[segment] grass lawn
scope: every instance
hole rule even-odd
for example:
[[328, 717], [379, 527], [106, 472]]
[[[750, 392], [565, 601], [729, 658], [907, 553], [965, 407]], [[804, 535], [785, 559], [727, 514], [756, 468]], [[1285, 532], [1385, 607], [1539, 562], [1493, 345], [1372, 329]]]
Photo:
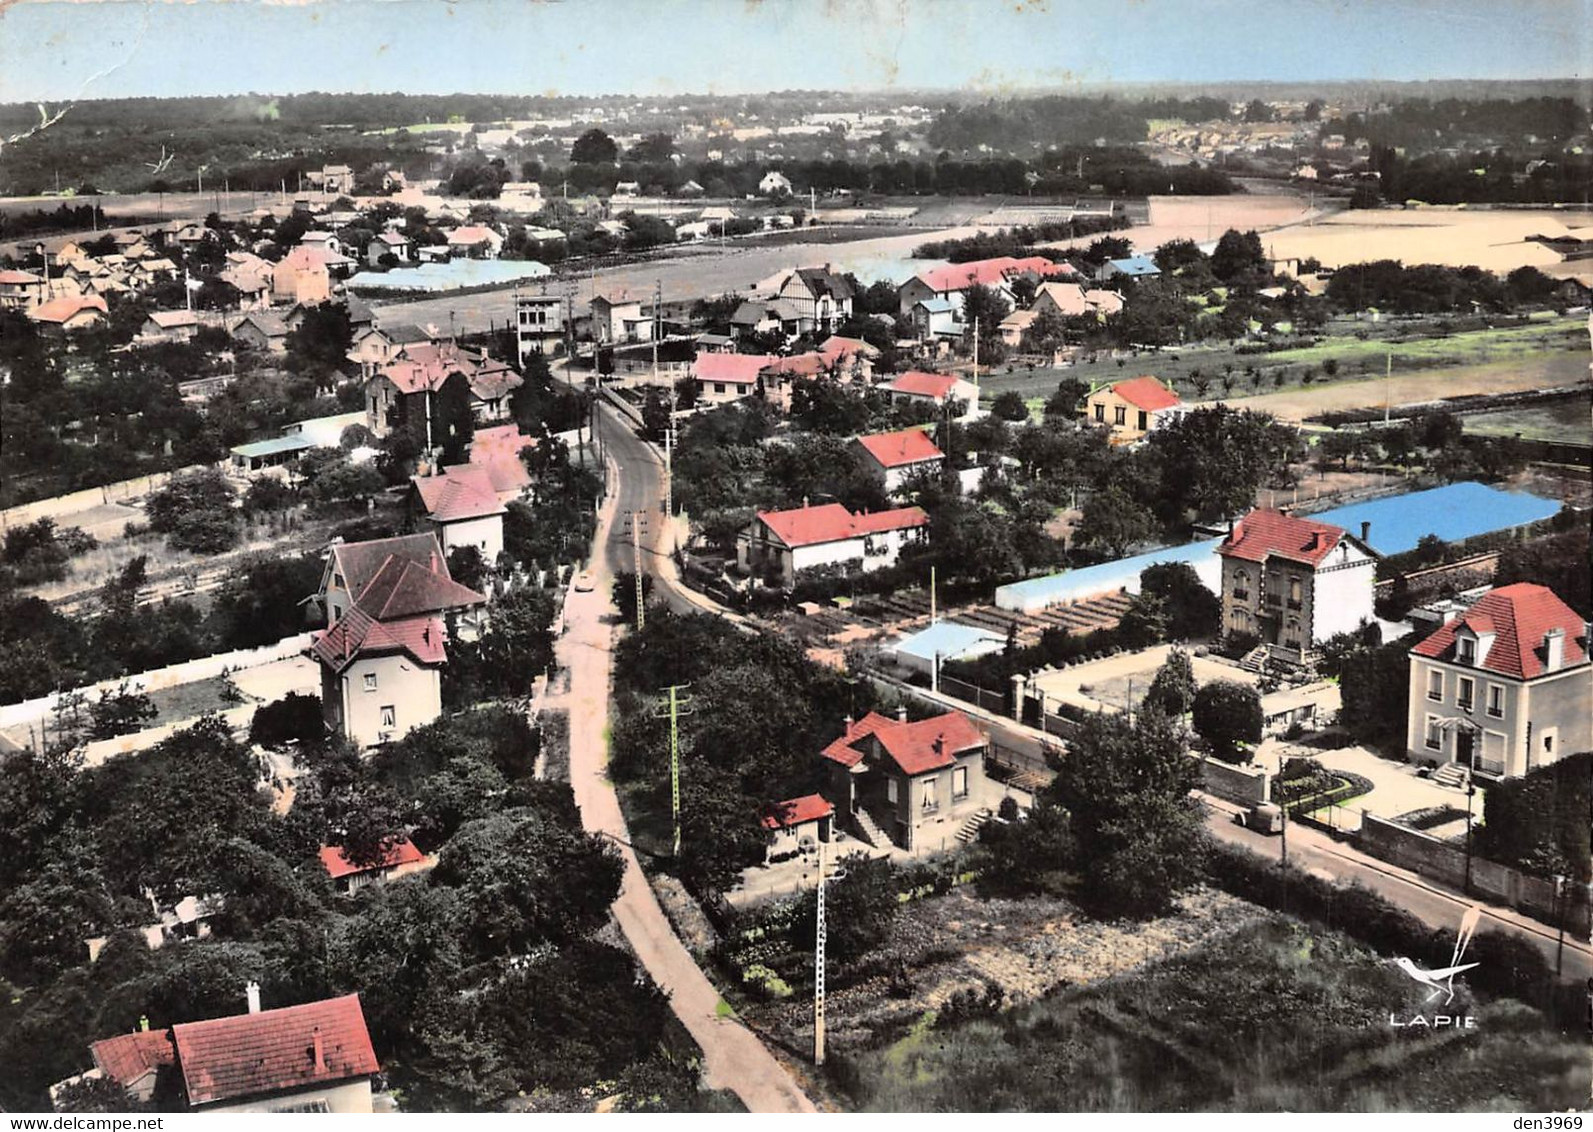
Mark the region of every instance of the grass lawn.
[[157, 717], [145, 726], [151, 727], [191, 719], [211, 711], [225, 710], [239, 705], [222, 699], [225, 678], [218, 676], [151, 692], [148, 696], [158, 711]]
[[[1430, 334], [1399, 341], [1385, 333], [1382, 325], [1335, 322], [1321, 344], [1261, 354], [1240, 354], [1224, 343], [1148, 352], [1132, 358], [1098, 360], [1059, 369], [1041, 368], [1005, 373], [998, 366], [980, 380], [985, 399], [1012, 388], [1029, 400], [1049, 396], [1061, 380], [1070, 377], [1092, 385], [1148, 373], [1174, 383], [1185, 400], [1195, 398], [1189, 374], [1197, 368], [1211, 379], [1208, 400], [1223, 396], [1220, 380], [1225, 365], [1234, 367], [1234, 397], [1300, 388], [1305, 367], [1316, 369], [1314, 387], [1383, 375], [1390, 354], [1395, 372], [1408, 373], [1461, 365], [1519, 362], [1548, 354], [1585, 353], [1585, 323], [1575, 318], [1553, 317], [1527, 325], [1459, 332], [1445, 336]], [[1264, 372], [1264, 379], [1257, 389], [1243, 371], [1251, 365]], [[1331, 358], [1338, 363], [1338, 374], [1330, 379], [1320, 367]], [[1287, 366], [1281, 387], [1274, 375]]]
[[1465, 431], [1469, 434], [1493, 436], [1520, 436], [1525, 439], [1551, 442], [1587, 444], [1589, 440], [1589, 422], [1593, 415], [1593, 395], [1580, 395], [1550, 402], [1487, 413], [1469, 414], [1463, 418]]
[[833, 1059], [858, 1108], [877, 1111], [1505, 1111], [1567, 1109], [1586, 1103], [1590, 1073], [1585, 1044], [1552, 1031], [1538, 1012], [1511, 999], [1473, 1000], [1464, 989], [1447, 1010], [1476, 1017], [1474, 1030], [1416, 1031], [1389, 1026], [1390, 1011], [1406, 1017], [1422, 1009], [1423, 989], [1385, 960], [1343, 936], [1270, 914], [1184, 954], [1084, 987], [1063, 989], [1043, 999], [1006, 1011], [930, 1011], [896, 1041]]

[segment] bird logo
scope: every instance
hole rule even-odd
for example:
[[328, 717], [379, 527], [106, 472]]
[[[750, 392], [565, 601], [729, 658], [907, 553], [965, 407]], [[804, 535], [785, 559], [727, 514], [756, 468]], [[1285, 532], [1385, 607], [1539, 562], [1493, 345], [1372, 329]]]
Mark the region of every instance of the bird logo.
[[1430, 1003], [1443, 994], [1446, 1007], [1452, 1001], [1455, 993], [1454, 980], [1457, 975], [1476, 967], [1478, 963], [1462, 963], [1481, 914], [1480, 908], [1473, 905], [1463, 914], [1459, 931], [1449, 966], [1430, 970], [1422, 967], [1409, 958], [1401, 957], [1394, 960], [1396, 966], [1415, 981], [1432, 990], [1425, 1001]]

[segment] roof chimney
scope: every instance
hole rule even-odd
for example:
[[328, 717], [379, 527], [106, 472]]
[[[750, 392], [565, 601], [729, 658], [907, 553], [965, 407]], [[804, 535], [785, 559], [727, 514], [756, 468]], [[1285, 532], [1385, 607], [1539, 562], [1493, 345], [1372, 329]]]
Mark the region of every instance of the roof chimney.
[[246, 996], [249, 1014], [257, 1014], [261, 1012], [260, 985], [256, 982], [251, 980], [246, 986]]
[[313, 1065], [316, 1073], [325, 1073], [327, 1069], [325, 1058], [323, 1038], [319, 1027], [317, 1025], [312, 1032]]
[[903, 703], [898, 706], [897, 711], [897, 717], [898, 721], [903, 723], [907, 722], [908, 714], [907, 706]]
[[1369, 544], [1369, 535], [1371, 522], [1367, 520], [1363, 520], [1360, 525], [1361, 532], [1360, 535], [1360, 542]]
[[1563, 628], [1555, 627], [1548, 630], [1544, 635], [1543, 644], [1545, 655], [1544, 667], [1546, 672], [1558, 671], [1564, 665], [1564, 649], [1565, 633]]

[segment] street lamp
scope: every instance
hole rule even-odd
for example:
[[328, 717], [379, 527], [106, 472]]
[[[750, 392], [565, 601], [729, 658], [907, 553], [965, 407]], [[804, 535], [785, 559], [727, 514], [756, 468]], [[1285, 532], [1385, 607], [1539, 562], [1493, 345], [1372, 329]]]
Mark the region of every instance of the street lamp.
[[1557, 930], [1556, 971], [1557, 977], [1561, 975], [1563, 970], [1564, 915], [1564, 901], [1562, 895], [1564, 889], [1569, 878], [1562, 874], [1555, 874], [1553, 878], [1555, 885], [1555, 915]]

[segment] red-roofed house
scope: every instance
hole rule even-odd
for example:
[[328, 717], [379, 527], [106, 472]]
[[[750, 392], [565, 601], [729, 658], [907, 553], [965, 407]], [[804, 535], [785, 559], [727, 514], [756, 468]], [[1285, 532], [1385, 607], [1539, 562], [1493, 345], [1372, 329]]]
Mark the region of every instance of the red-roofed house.
[[963, 713], [953, 712], [909, 723], [903, 708], [895, 721], [872, 712], [859, 721], [847, 721], [846, 731], [821, 752], [827, 778], [824, 793], [844, 826], [876, 848], [891, 843], [906, 849], [946, 846], [966, 821], [979, 811], [983, 792], [983, 761], [989, 738]]
[[272, 270], [272, 301], [302, 304], [308, 306], [329, 302], [331, 297], [331, 273], [328, 261], [330, 253], [324, 249], [301, 244], [290, 251]]
[[802, 571], [836, 565], [848, 570], [867, 572], [895, 565], [903, 548], [921, 540], [927, 532], [928, 515], [917, 506], [855, 515], [838, 503], [776, 511], [762, 511], [738, 537], [738, 563], [744, 571], [766, 577], [778, 573], [785, 588], [793, 587]]
[[494, 565], [503, 550], [502, 518], [506, 510], [495, 489], [490, 472], [485, 466], [465, 464], [445, 468], [440, 475], [412, 477], [413, 499], [421, 516], [437, 535], [445, 555], [462, 546], [474, 546], [489, 566]]
[[721, 403], [740, 399], [756, 393], [760, 372], [782, 360], [776, 356], [713, 352], [698, 352], [692, 364], [692, 375], [700, 382], [699, 399], [708, 403]]
[[1593, 749], [1593, 666], [1589, 659], [1589, 626], [1547, 586], [1518, 583], [1490, 590], [1459, 617], [1442, 626], [1411, 649], [1407, 747], [1412, 758], [1452, 761], [1487, 776], [1518, 776], [1553, 762], [1565, 755]]
[[1297, 665], [1306, 664], [1315, 644], [1374, 619], [1373, 604], [1375, 554], [1365, 543], [1335, 526], [1260, 508], [1240, 519], [1216, 550], [1222, 559], [1222, 595], [1224, 635], [1255, 635], [1271, 659]]
[[475, 632], [477, 615], [486, 597], [451, 580], [438, 536], [428, 533], [360, 543], [339, 543], [331, 546], [320, 597], [328, 618], [328, 629], [315, 634], [310, 652], [321, 664], [323, 709], [327, 724], [363, 747], [388, 742], [436, 719], [441, 713], [441, 669], [447, 660], [446, 643], [451, 633], [467, 638]]
[[894, 432], [862, 436], [857, 439], [869, 465], [882, 476], [887, 494], [895, 494], [914, 472], [922, 470], [938, 471], [944, 465], [945, 457], [925, 431], [919, 427]]
[[41, 330], [61, 332], [79, 329], [97, 324], [104, 320], [108, 313], [108, 304], [101, 295], [63, 295], [39, 304], [26, 311], [26, 317], [40, 325]]
[[1012, 282], [1026, 276], [1039, 280], [1051, 279], [1066, 280], [1079, 278], [1077, 270], [1067, 263], [1055, 263], [1043, 257], [1018, 258], [1002, 256], [985, 260], [953, 264], [923, 271], [902, 285], [898, 291], [899, 312], [904, 317], [910, 316], [915, 305], [937, 299], [948, 300], [954, 305], [960, 319], [966, 289], [976, 284], [999, 291], [1010, 305], [1014, 302]]
[[821, 344], [818, 352], [824, 357], [832, 372], [841, 378], [853, 381], [870, 382], [873, 376], [874, 362], [879, 356], [880, 350], [864, 340], [833, 335]]
[[1142, 439], [1150, 432], [1184, 410], [1177, 394], [1153, 376], [1141, 376], [1108, 385], [1090, 394], [1087, 400], [1087, 417], [1093, 424], [1109, 428], [1111, 444], [1131, 443]]
[[43, 302], [46, 291], [44, 278], [23, 271], [8, 269], [0, 269], [0, 309], [26, 310]]
[[926, 404], [940, 407], [952, 402], [961, 406], [961, 411], [955, 419], [966, 421], [974, 419], [978, 416], [979, 389], [972, 382], [955, 376], [915, 370], [902, 374], [883, 387], [894, 404]]
[[469, 463], [485, 468], [494, 489], [500, 500], [505, 503], [524, 496], [531, 486], [530, 474], [521, 456], [522, 452], [537, 445], [537, 438], [523, 435], [516, 423], [477, 429], [472, 436]]
[[368, 865], [358, 865], [348, 859], [343, 848], [335, 846], [323, 846], [319, 851], [319, 859], [335, 886], [344, 894], [353, 894], [369, 884], [381, 883], [430, 868], [435, 864], [435, 860], [422, 852], [406, 837], [393, 845], [379, 863]]
[[494, 259], [498, 257], [505, 239], [491, 228], [478, 225], [469, 225], [456, 228], [448, 234], [448, 246], [450, 250], [474, 258]]
[[822, 795], [812, 794], [776, 803], [766, 809], [761, 819], [761, 826], [774, 835], [765, 857], [770, 864], [790, 858], [802, 852], [816, 849], [819, 842], [830, 842], [834, 809]]
[[170, 1029], [136, 1031], [91, 1043], [90, 1050], [98, 1075], [119, 1085], [135, 1100], [141, 1103], [148, 1102], [154, 1093], [159, 1075], [163, 1069], [175, 1066], [176, 1056]]
[[[188, 1108], [208, 1112], [294, 1112], [371, 1113], [371, 1078], [380, 1072], [357, 994], [328, 1000], [172, 1026], [171, 1033]], [[256, 1005], [258, 991], [251, 991], [251, 1007]]]

